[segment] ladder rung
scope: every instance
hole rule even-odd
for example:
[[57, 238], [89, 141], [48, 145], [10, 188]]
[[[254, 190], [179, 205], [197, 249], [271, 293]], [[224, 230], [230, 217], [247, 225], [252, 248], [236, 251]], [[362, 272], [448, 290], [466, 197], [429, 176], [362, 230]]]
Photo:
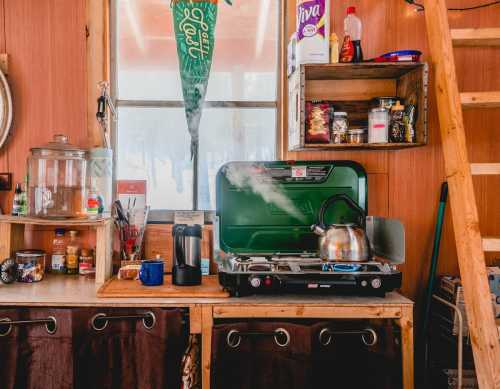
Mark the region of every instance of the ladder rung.
[[500, 107], [500, 92], [496, 91], [491, 92], [468, 92], [460, 94], [462, 104], [464, 108], [493, 108]]
[[500, 28], [484, 28], [480, 29], [452, 29], [451, 34], [454, 46], [460, 47], [461, 46], [500, 46]]
[[500, 163], [472, 163], [471, 166], [471, 174], [474, 175], [500, 175]]
[[500, 238], [486, 237], [484, 238], [483, 239], [483, 250], [487, 252], [500, 252]]

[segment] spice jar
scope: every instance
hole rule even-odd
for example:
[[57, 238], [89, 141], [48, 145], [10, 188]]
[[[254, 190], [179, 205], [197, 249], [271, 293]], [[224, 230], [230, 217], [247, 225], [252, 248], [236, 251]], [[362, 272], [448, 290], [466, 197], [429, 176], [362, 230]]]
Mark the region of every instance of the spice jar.
[[38, 282], [42, 280], [44, 276], [45, 264], [45, 252], [41, 250], [21, 250], [16, 252], [16, 261], [18, 270], [18, 274], [17, 281], [27, 283]]
[[375, 108], [370, 111], [369, 116], [368, 142], [369, 143], [388, 143], [389, 113], [387, 109], [383, 108]]
[[92, 272], [94, 267], [94, 261], [93, 250], [89, 249], [82, 248], [81, 251], [79, 261], [79, 273], [80, 275], [84, 275], [88, 274]]
[[338, 144], [347, 142], [348, 121], [348, 117], [346, 112], [334, 112], [333, 116], [332, 129], [332, 143]]
[[401, 105], [399, 99], [396, 104], [392, 106], [391, 110], [390, 127], [390, 141], [394, 143], [399, 143], [404, 142], [405, 138], [405, 133], [404, 114], [405, 106]]
[[348, 143], [353, 144], [361, 144], [366, 143], [366, 129], [362, 128], [355, 128], [357, 129], [352, 129], [348, 130]]

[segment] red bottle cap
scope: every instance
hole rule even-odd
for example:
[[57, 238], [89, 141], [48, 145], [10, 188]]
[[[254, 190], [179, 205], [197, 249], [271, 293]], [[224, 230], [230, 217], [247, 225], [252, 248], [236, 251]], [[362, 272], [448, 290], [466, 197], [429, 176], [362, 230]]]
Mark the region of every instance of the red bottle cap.
[[352, 6], [351, 6], [347, 8], [347, 14], [355, 14], [356, 12], [356, 7]]

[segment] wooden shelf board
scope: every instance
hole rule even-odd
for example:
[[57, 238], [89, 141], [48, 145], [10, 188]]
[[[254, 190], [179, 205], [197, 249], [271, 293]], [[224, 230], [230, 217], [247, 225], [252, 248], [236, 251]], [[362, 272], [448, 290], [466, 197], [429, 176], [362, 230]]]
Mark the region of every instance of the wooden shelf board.
[[317, 150], [351, 150], [355, 149], [362, 150], [395, 150], [425, 146], [425, 143], [394, 143], [372, 144], [365, 143], [363, 144], [305, 144], [304, 148], [300, 148], [293, 151], [302, 151], [314, 149]]
[[489, 252], [500, 252], [500, 238], [498, 237], [487, 237], [483, 238], [483, 247], [484, 251]]
[[468, 92], [460, 94], [462, 106], [465, 108], [496, 108], [500, 107], [500, 91], [491, 91], [489, 92]]
[[306, 80], [339, 80], [362, 79], [394, 79], [421, 67], [425, 66], [425, 63], [417, 63], [413, 62], [401, 63], [385, 63], [365, 62], [367, 63], [351, 64], [353, 63], [345, 64], [341, 63], [335, 64], [311, 64], [305, 65], [305, 74]]
[[500, 175], [500, 163], [472, 163], [471, 166], [471, 174], [474, 175]]
[[47, 219], [28, 217], [16, 216], [4, 215], [0, 215], [0, 223], [9, 223], [14, 224], [50, 226], [95, 226], [95, 227], [104, 225], [109, 222], [111, 222], [111, 218], [93, 219], [89, 219], [85, 218], [79, 219]]
[[500, 46], [500, 28], [485, 28], [477, 29], [472, 28], [468, 29], [452, 29], [451, 32], [452, 40], [455, 47], [470, 46]]

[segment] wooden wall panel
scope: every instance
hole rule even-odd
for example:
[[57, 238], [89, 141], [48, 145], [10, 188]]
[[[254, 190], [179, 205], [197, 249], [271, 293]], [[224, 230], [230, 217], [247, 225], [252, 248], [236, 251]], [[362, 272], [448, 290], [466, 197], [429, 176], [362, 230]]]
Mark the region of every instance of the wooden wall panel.
[[[14, 183], [21, 182], [26, 173], [26, 160], [30, 148], [47, 143], [55, 133], [69, 134], [71, 142], [83, 147], [88, 147], [86, 119], [87, 105], [86, 97], [85, 0], [0, 0], [0, 51], [9, 53], [9, 71], [8, 80], [13, 93], [14, 107], [14, 121], [11, 138], [6, 146], [0, 150], [0, 171], [12, 172]], [[38, 229], [29, 231], [26, 235], [26, 247], [50, 250], [53, 237], [53, 229]], [[11, 211], [12, 193], [0, 193], [0, 203], [3, 211], [7, 213]], [[96, 239], [92, 234], [84, 233], [81, 239], [92, 247]]]

